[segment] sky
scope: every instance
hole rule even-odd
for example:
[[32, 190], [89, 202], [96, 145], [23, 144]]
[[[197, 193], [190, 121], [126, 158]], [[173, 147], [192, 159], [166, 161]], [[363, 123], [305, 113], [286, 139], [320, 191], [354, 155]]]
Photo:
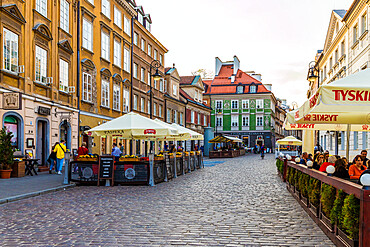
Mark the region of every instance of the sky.
[[272, 90], [276, 98], [287, 99], [288, 103], [297, 102], [299, 106], [307, 99], [308, 81], [306, 80], [309, 62], [314, 60], [317, 50], [323, 49], [332, 10], [337, 9], [348, 9], [354, 0], [189, 0], [185, 1], [177, 0], [136, 0], [137, 5], [142, 5], [146, 14], [150, 14], [152, 19], [152, 33], [169, 51], [165, 56], [165, 67], [175, 64], [181, 76], [191, 75], [191, 72], [200, 69], [205, 69], [214, 73], [215, 67], [215, 57], [219, 57], [223, 61], [231, 61], [236, 54], [240, 61], [240, 69], [244, 71], [254, 71], [262, 75], [262, 82], [266, 84], [272, 84]]

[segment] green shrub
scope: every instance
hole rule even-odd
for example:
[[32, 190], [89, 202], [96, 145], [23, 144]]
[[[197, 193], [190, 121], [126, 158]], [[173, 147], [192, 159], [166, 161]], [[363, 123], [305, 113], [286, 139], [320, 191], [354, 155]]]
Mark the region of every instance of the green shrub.
[[347, 194], [342, 190], [338, 190], [336, 194], [336, 196], [335, 200], [333, 204], [333, 207], [330, 213], [331, 224], [336, 224], [338, 228], [342, 229], [343, 231], [343, 225], [342, 227], [343, 221], [342, 208], [343, 208], [345, 197], [346, 199]]
[[284, 161], [278, 158], [277, 160], [276, 158], [276, 164], [278, 172], [282, 175], [283, 175], [284, 165]]
[[301, 172], [298, 170], [296, 170], [294, 176], [294, 186], [298, 189], [296, 190], [300, 191], [299, 184], [299, 179], [302, 173], [303, 172]]
[[288, 180], [289, 184], [294, 185], [294, 177], [296, 170], [290, 167], [289, 168], [289, 178]]
[[302, 195], [303, 196], [307, 198], [308, 198], [309, 192], [308, 194], [309, 188], [308, 190], [309, 184], [309, 182], [310, 176], [306, 174], [302, 173], [300, 179], [299, 183], [300, 185], [299, 184], [300, 191]]
[[321, 210], [324, 214], [325, 216], [329, 217], [330, 215], [330, 213], [333, 207], [334, 202], [336, 195], [336, 190], [333, 186], [323, 183], [322, 185], [321, 196], [321, 200], [320, 198], [322, 208]]
[[351, 195], [349, 195], [345, 198], [344, 203], [342, 210], [343, 220], [343, 227], [345, 231], [351, 239], [357, 239], [359, 235], [359, 224], [360, 204], [360, 200], [356, 198], [352, 193]]
[[310, 178], [309, 184], [310, 190], [309, 197], [310, 203], [316, 207], [318, 207], [320, 202], [320, 181], [314, 178]]

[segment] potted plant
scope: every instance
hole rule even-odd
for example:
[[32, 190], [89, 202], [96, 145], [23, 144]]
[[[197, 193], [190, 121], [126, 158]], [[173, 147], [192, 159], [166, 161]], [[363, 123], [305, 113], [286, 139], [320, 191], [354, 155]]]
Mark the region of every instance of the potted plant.
[[343, 230], [339, 228], [337, 229], [338, 231], [338, 236], [343, 240], [350, 246], [358, 246], [359, 230], [359, 226], [360, 200], [357, 198], [352, 194], [347, 196], [346, 196], [342, 210], [343, 222], [342, 226]]
[[339, 229], [343, 229], [342, 223], [343, 225], [343, 219], [342, 210], [344, 203], [344, 201], [347, 195], [343, 190], [338, 190], [336, 194], [336, 196], [335, 200], [333, 204], [333, 207], [330, 213], [331, 224], [337, 225], [336, 226], [336, 228]]
[[309, 187], [310, 192], [309, 195], [309, 199], [310, 211], [316, 216], [314, 217], [318, 217], [319, 206], [320, 202], [320, 181], [316, 179], [311, 177], [309, 183], [310, 189]]
[[10, 177], [12, 170], [11, 168], [14, 162], [14, 158], [13, 149], [11, 145], [11, 140], [13, 136], [12, 132], [7, 132], [5, 127], [0, 130], [0, 177], [3, 178], [10, 178]]
[[301, 196], [301, 200], [306, 207], [308, 207], [308, 196], [309, 192], [308, 188], [309, 180], [310, 176], [306, 174], [302, 173], [299, 183], [300, 183]]
[[328, 228], [331, 232], [334, 232], [334, 227], [329, 218], [330, 216], [331, 211], [333, 207], [336, 195], [336, 190], [334, 187], [324, 183], [322, 184], [321, 199], [321, 212], [320, 219], [324, 226]]

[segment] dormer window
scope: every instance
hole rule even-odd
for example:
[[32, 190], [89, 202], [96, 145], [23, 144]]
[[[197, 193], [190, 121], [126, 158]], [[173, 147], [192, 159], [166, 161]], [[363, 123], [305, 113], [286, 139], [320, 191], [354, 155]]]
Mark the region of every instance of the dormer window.
[[243, 86], [238, 86], [237, 89], [237, 94], [242, 94], [244, 90], [243, 91]]
[[147, 30], [150, 32], [151, 32], [151, 23], [148, 21], [146, 21], [146, 25], [145, 25]]
[[250, 88], [250, 93], [256, 93], [257, 90], [255, 89], [257, 89], [255, 85], [251, 85]]
[[142, 25], [143, 23], [143, 16], [139, 11], [138, 16], [138, 20]]

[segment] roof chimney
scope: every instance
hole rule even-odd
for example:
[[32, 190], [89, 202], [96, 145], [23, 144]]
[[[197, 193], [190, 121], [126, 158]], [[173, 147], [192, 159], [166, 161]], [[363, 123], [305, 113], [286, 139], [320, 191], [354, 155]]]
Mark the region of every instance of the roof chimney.
[[175, 68], [175, 63], [173, 63], [173, 68]]
[[240, 67], [240, 61], [236, 55], [234, 55], [233, 68], [233, 75], [236, 75]]
[[219, 76], [218, 75], [222, 66], [222, 61], [217, 57], [214, 59], [216, 60], [215, 65], [215, 76]]
[[267, 90], [271, 91], [272, 87], [272, 84], [264, 84], [264, 86], [265, 86]]

